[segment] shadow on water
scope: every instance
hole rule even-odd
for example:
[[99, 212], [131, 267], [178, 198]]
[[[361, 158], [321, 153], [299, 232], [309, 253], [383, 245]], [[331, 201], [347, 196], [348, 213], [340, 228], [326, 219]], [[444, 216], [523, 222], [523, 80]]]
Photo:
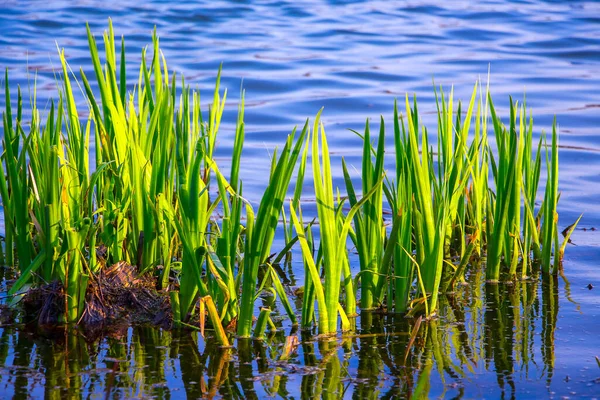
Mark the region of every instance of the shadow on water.
[[558, 308], [558, 284], [555, 278], [510, 284], [485, 284], [483, 274], [472, 274], [471, 284], [441, 298], [440, 318], [422, 322], [391, 314], [364, 312], [357, 321], [360, 325], [355, 332], [328, 338], [319, 338], [306, 333], [299, 334], [300, 342], [285, 350], [286, 336], [281, 329], [263, 341], [238, 340], [235, 348], [219, 348], [210, 336], [205, 339], [194, 331], [168, 331], [142, 326], [117, 330], [109, 336], [91, 341], [78, 331], [31, 333], [21, 327], [9, 326], [0, 329], [0, 390], [15, 397], [31, 395], [52, 398], [86, 397], [90, 394], [107, 398], [189, 398], [212, 397], [257, 399], [266, 396], [307, 399], [314, 398], [424, 398], [442, 396], [457, 398], [494, 394], [504, 398], [512, 398], [526, 390], [548, 390], [554, 377], [554, 347]]

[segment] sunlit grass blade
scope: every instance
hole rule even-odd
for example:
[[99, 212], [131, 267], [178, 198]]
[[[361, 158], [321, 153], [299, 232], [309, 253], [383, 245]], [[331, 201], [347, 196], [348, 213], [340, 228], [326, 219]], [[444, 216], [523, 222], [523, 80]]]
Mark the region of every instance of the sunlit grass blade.
[[[557, 274], [558, 270], [556, 266], [552, 267], [551, 259], [553, 252], [553, 244], [554, 238], [557, 231], [557, 221], [558, 217], [557, 213], [558, 189], [558, 135], [557, 131], [556, 120], [554, 120], [552, 128], [552, 135], [550, 153], [550, 157], [547, 145], [546, 146], [546, 159], [547, 177], [545, 193], [544, 195], [542, 233], [541, 237], [542, 247], [541, 261], [542, 265], [542, 272], [546, 274], [550, 273]], [[558, 252], [559, 248], [555, 248], [554, 251]], [[554, 254], [557, 259], [559, 254]]]
[[238, 320], [238, 335], [242, 337], [250, 337], [256, 285], [259, 268], [269, 255], [287, 190], [299, 156], [308, 132], [307, 124], [295, 139], [295, 130], [289, 135], [285, 145], [278, 158], [270, 177], [269, 184], [262, 198], [256, 218], [255, 225], [260, 228], [250, 235], [246, 234], [245, 255], [242, 270], [242, 289], [240, 303], [240, 312]]

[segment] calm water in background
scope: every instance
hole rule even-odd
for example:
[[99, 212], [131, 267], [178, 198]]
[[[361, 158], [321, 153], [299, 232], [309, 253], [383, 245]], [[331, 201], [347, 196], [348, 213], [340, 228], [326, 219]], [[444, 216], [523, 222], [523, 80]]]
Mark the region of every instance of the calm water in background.
[[[600, 395], [600, 371], [593, 356], [600, 356], [600, 233], [589, 229], [600, 225], [600, 3], [573, 1], [444, 2], [308, 1], [301, 5], [284, 1], [215, 1], [199, 4], [123, 0], [108, 6], [100, 1], [2, 1], [0, 7], [0, 68], [8, 67], [12, 85], [27, 87], [27, 74], [38, 73], [38, 96], [41, 101], [55, 95], [53, 67], [58, 65], [56, 46], [64, 47], [72, 68], [91, 72], [84, 25], [87, 20], [98, 38], [112, 17], [116, 33], [125, 36], [129, 60], [138, 61], [155, 24], [170, 68], [184, 75], [189, 83], [200, 88], [208, 102], [218, 66], [223, 63], [223, 86], [228, 88], [229, 105], [220, 138], [220, 161], [227, 165], [240, 86], [246, 90], [246, 140], [242, 163], [245, 195], [256, 202], [263, 190], [272, 148], [283, 143], [286, 133], [325, 106], [324, 119], [336, 166], [343, 155], [353, 165], [359, 165], [360, 141], [348, 128], [361, 130], [366, 119], [390, 118], [394, 99], [416, 92], [426, 125], [435, 132], [432, 82], [454, 88], [456, 97], [467, 101], [475, 81], [490, 74], [491, 90], [498, 109], [506, 115], [509, 94], [520, 100], [525, 92], [534, 117], [536, 135], [549, 127], [555, 114], [560, 126], [561, 229], [585, 213], [581, 223], [565, 256], [565, 270], [570, 286], [560, 280], [554, 289], [556, 298], [540, 295], [531, 302], [531, 345], [520, 351], [528, 309], [520, 290], [511, 289], [516, 303], [506, 305], [508, 320], [490, 314], [495, 297], [465, 293], [461, 316], [448, 316], [440, 322], [440, 337], [423, 332], [421, 354], [399, 370], [407, 340], [403, 335], [358, 337], [327, 350], [323, 344], [312, 350], [303, 345], [292, 361], [296, 369], [272, 364], [282, 339], [274, 339], [268, 347], [246, 349], [258, 359], [247, 365], [243, 350], [232, 354], [214, 353], [204, 341], [149, 329], [127, 329], [124, 333], [88, 345], [73, 336], [62, 340], [34, 338], [13, 328], [0, 328], [0, 348], [4, 362], [0, 370], [0, 397], [29, 393], [35, 396], [58, 394], [61, 386], [69, 393], [97, 394], [101, 398], [106, 387], [116, 396], [196, 396], [210, 391], [210, 383], [226, 377], [219, 393], [225, 397], [275, 394], [297, 397], [323, 386], [332, 396], [360, 397], [368, 391], [401, 394], [408, 375], [425, 376], [432, 359], [430, 395], [462, 396], [469, 398], [515, 393], [521, 397]], [[371, 325], [361, 322], [366, 333], [402, 331], [403, 323], [382, 318]], [[436, 340], [457, 349], [451, 355], [435, 354]], [[514, 356], [497, 354], [498, 342], [513, 349]], [[508, 324], [508, 335], [493, 336], [498, 323]], [[301, 265], [293, 269], [301, 283]], [[401, 359], [388, 362], [383, 354]], [[598, 287], [592, 291], [584, 287], [590, 283]], [[466, 334], [468, 346], [459, 344]], [[334, 171], [340, 184], [341, 170]]]

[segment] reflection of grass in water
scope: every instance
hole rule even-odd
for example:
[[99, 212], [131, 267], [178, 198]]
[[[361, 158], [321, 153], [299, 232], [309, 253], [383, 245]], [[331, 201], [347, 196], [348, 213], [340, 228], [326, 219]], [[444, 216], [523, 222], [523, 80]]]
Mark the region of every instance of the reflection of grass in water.
[[545, 371], [548, 384], [550, 384], [554, 375], [555, 353], [554, 355], [555, 344], [554, 340], [558, 313], [558, 280], [556, 276], [549, 276], [544, 279], [542, 283], [542, 358], [547, 371]]
[[[537, 281], [515, 285], [493, 284], [479, 286], [474, 292], [471, 285], [439, 299], [443, 317], [415, 326], [415, 322], [400, 315], [363, 312], [360, 332], [325, 338], [303, 334], [299, 348], [300, 354], [291, 353], [288, 361], [277, 362], [287, 340], [283, 334], [269, 335], [263, 340], [239, 339], [235, 349], [218, 347], [210, 334], [204, 341], [195, 331], [175, 330], [171, 332], [153, 328], [135, 327], [127, 334], [88, 343], [83, 336], [62, 330], [49, 339], [37, 337], [33, 342], [30, 333], [8, 327], [0, 334], [0, 355], [5, 366], [10, 363], [11, 345], [15, 356], [11, 364], [23, 367], [7, 376], [16, 393], [26, 393], [40, 378], [30, 372], [33, 365], [45, 376], [47, 396], [63, 397], [70, 394], [100, 392], [104, 390], [112, 396], [156, 396], [177, 395], [169, 385], [182, 386], [187, 396], [193, 398], [217, 395], [229, 398], [259, 398], [261, 394], [282, 395], [294, 393], [300, 386], [303, 398], [325, 397], [336, 398], [351, 393], [355, 396], [371, 398], [390, 396], [421, 398], [442, 394], [461, 393], [468, 396], [470, 381], [484, 370], [495, 377], [499, 390], [516, 394], [518, 383], [545, 377], [548, 386], [554, 377], [554, 336], [558, 306], [557, 281], [549, 280], [538, 287]], [[538, 289], [543, 293], [537, 298]]]

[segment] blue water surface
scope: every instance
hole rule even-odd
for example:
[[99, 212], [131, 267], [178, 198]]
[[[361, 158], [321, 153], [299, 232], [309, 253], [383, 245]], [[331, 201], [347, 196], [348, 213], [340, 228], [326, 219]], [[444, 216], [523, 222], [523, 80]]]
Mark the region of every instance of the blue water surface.
[[[457, 352], [451, 358], [462, 368], [444, 370], [435, 356], [428, 395], [471, 398], [494, 398], [515, 395], [521, 398], [600, 396], [600, 369], [594, 357], [600, 355], [600, 232], [600, 158], [600, 3], [591, 1], [309, 1], [212, 1], [208, 2], [132, 1], [7, 1], [0, 2], [0, 67], [8, 69], [11, 87], [21, 86], [26, 94], [36, 81], [39, 105], [56, 95], [57, 46], [64, 49], [71, 67], [93, 75], [84, 23], [88, 22], [98, 41], [111, 17], [117, 35], [125, 35], [128, 58], [135, 64], [141, 58], [141, 49], [149, 44], [155, 26], [169, 67], [202, 91], [208, 104], [218, 68], [222, 64], [222, 85], [228, 89], [228, 103], [218, 145], [218, 160], [227, 166], [241, 87], [246, 91], [246, 139], [242, 162], [245, 197], [257, 202], [266, 184], [270, 155], [292, 129], [324, 108], [323, 119], [330, 143], [336, 183], [341, 184], [340, 158], [344, 156], [350, 165], [360, 166], [361, 140], [348, 129], [362, 130], [367, 119], [377, 126], [381, 114], [391, 123], [394, 99], [417, 94], [424, 123], [435, 133], [433, 81], [467, 102], [476, 81], [489, 82], [499, 113], [507, 114], [510, 94], [519, 101], [525, 97], [534, 117], [535, 135], [549, 130], [555, 116], [560, 128], [560, 220], [561, 230], [585, 213], [566, 255], [564, 269], [570, 284], [558, 280], [556, 328], [552, 330], [552, 359], [548, 360], [548, 330], [541, 318], [549, 299], [540, 298], [531, 310], [541, 319], [534, 319], [528, 359], [518, 352], [523, 309], [509, 321], [514, 336], [508, 341], [516, 345], [508, 367], [497, 362], [501, 355], [486, 353], [486, 342], [497, 337], [477, 331], [477, 324], [484, 326], [484, 314], [442, 321], [446, 334], [453, 337], [452, 327], [468, 325], [457, 330], [469, 335], [473, 352], [465, 362]], [[0, 327], [0, 343], [8, 343], [0, 370], [0, 397], [71, 395], [85, 397], [169, 397], [198, 396], [303, 398], [321, 395], [306, 389], [324, 383], [319, 374], [333, 374], [338, 369], [346, 371], [340, 389], [323, 390], [334, 397], [362, 398], [369, 389], [373, 396], [407, 396], [393, 362], [363, 366], [365, 360], [382, 356], [363, 354], [371, 345], [389, 347], [389, 353], [404, 356], [405, 341], [395, 351], [393, 335], [377, 344], [359, 338], [346, 347], [342, 338], [333, 353], [340, 363], [338, 367], [328, 361], [332, 351], [315, 350], [317, 359], [325, 360], [313, 367], [303, 346], [294, 358], [298, 369], [254, 361], [246, 366], [242, 354], [209, 356], [206, 341], [172, 336], [169, 332], [128, 329], [116, 339], [104, 338], [92, 344], [77, 344], [73, 349], [57, 340], [33, 338], [11, 327]], [[232, 383], [223, 384], [206, 362], [216, 357], [218, 362], [231, 363]], [[415, 380], [427, 367], [427, 357], [414, 365]], [[363, 368], [380, 369], [364, 381], [360, 376]], [[383, 332], [393, 332], [394, 322], [382, 322]], [[297, 263], [297, 282], [302, 282], [302, 264]], [[132, 87], [137, 81], [137, 70], [128, 75]], [[61, 369], [77, 359], [77, 370]], [[198, 366], [181, 368], [192, 357]], [[220, 382], [212, 393], [209, 380]], [[114, 356], [115, 346], [121, 346], [122, 354]], [[362, 386], [375, 376], [374, 386]], [[160, 349], [142, 352], [144, 346]]]

